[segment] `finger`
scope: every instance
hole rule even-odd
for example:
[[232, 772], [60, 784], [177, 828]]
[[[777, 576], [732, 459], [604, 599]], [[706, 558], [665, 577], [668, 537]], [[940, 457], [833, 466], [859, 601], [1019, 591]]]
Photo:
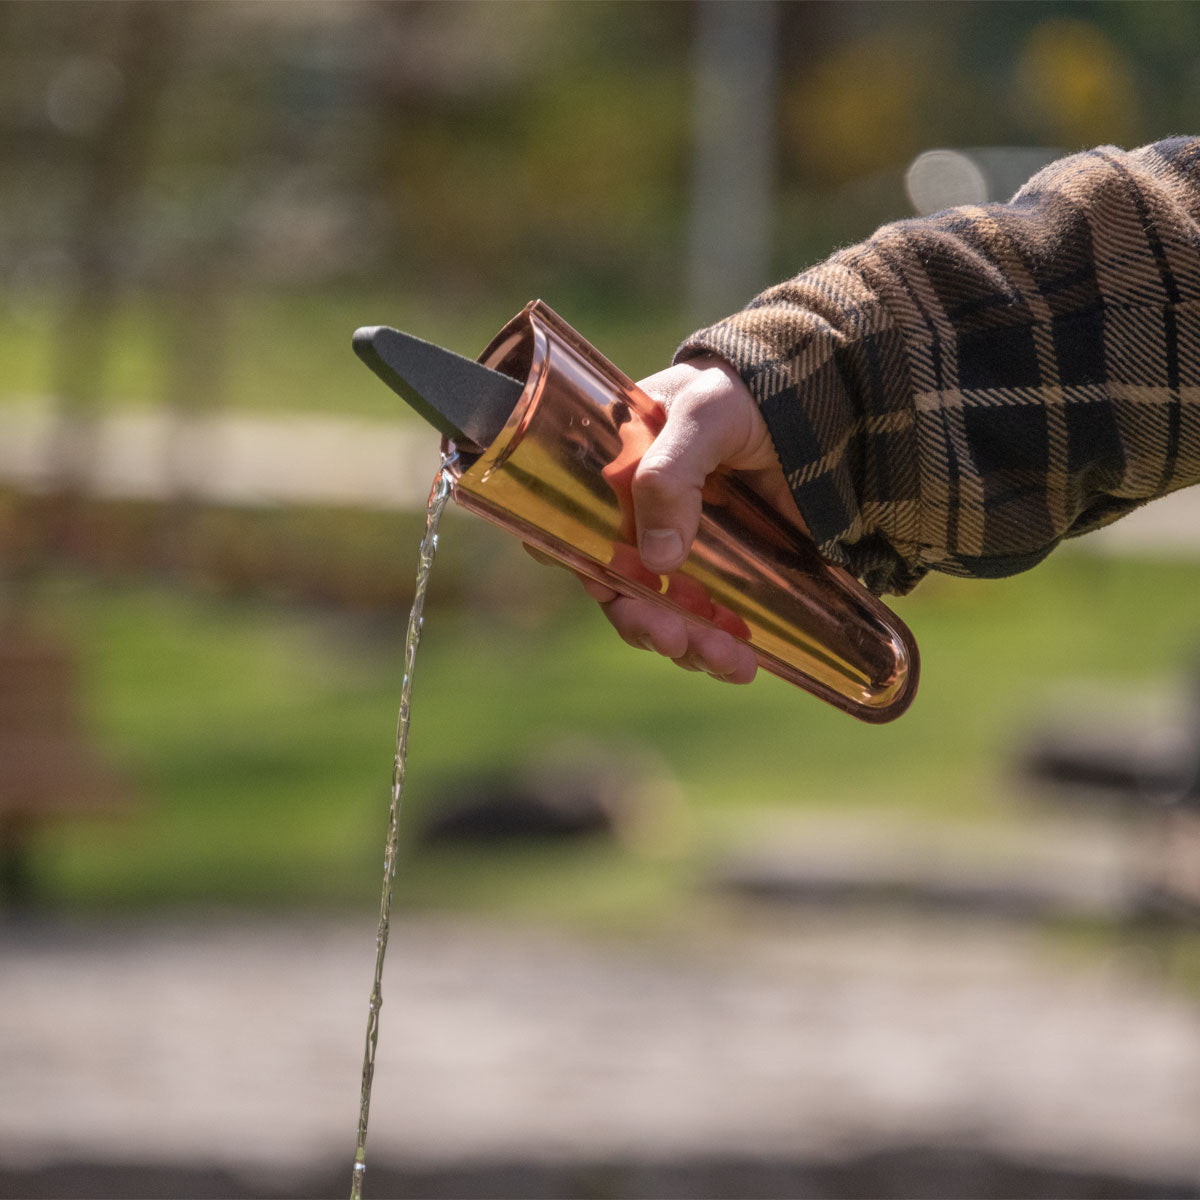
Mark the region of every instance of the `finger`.
[[619, 596], [602, 607], [605, 615], [621, 637], [631, 646], [654, 651], [673, 660], [682, 656], [688, 651], [688, 632], [686, 622], [679, 614], [648, 601], [624, 596]]
[[723, 681], [741, 684], [752, 682], [757, 670], [756, 658], [749, 646], [724, 631], [698, 622], [686, 620], [678, 614], [647, 601], [622, 596], [604, 606], [605, 614], [620, 636], [630, 645], [657, 652], [685, 669], [704, 672]]
[[615, 590], [568, 567], [564, 563], [541, 550], [527, 543], [522, 543], [523, 548], [534, 560], [543, 565], [570, 570], [580, 582], [587, 595], [602, 604], [609, 602], [619, 594]]
[[698, 527], [701, 510], [701, 492], [707, 476], [719, 467], [729, 450], [729, 425], [711, 408], [707, 415], [713, 419], [700, 420], [695, 406], [680, 402], [669, 410], [664, 427], [644, 455], [633, 477], [632, 490], [640, 556], [648, 569], [662, 574], [677, 568], [686, 557]]
[[522, 546], [526, 553], [541, 565], [550, 566], [561, 566], [561, 563], [543, 551], [523, 541]]
[[578, 572], [574, 572], [581, 584], [586, 594], [603, 605], [610, 603], [620, 595], [613, 589]]
[[753, 651], [748, 646], [725, 631], [710, 626], [689, 622], [689, 643], [688, 660], [713, 677], [729, 682], [743, 684], [752, 682], [757, 670], [757, 662]]

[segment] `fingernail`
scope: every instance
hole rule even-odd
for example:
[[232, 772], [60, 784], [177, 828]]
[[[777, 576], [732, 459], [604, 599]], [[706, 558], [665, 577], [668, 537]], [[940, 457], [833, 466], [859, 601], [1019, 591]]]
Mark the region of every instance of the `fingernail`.
[[674, 568], [682, 557], [683, 547], [680, 534], [675, 529], [653, 529], [643, 531], [640, 548], [640, 555], [646, 567], [656, 571], [666, 571]]
[[648, 651], [655, 651], [655, 646], [652, 640], [649, 636], [644, 636], [636, 639], [637, 646]]

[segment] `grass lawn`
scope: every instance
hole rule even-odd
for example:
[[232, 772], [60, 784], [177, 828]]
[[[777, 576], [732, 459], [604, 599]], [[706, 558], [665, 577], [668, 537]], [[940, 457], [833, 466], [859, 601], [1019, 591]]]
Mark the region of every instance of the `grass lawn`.
[[[519, 295], [475, 301], [443, 295], [436, 300], [412, 296], [399, 287], [393, 293], [322, 289], [231, 294], [221, 323], [227, 331], [216, 374], [221, 390], [212, 402], [232, 410], [259, 413], [294, 412], [409, 419], [410, 410], [361, 365], [351, 350], [351, 334], [360, 325], [392, 325], [471, 357], [478, 355], [504, 323], [534, 297]], [[178, 333], [172, 330], [170, 310], [158, 296], [132, 296], [113, 313], [107, 361], [100, 374], [103, 405], [108, 409], [150, 407], [164, 398], [167, 362], [177, 351]], [[546, 296], [547, 301], [635, 379], [666, 366], [675, 347], [691, 330], [678, 312], [616, 311], [589, 298]], [[56, 311], [47, 303], [31, 302], [22, 306], [21, 318], [0, 321], [0, 404], [19, 398], [41, 398], [53, 391], [52, 363], [56, 345]]]
[[[406, 851], [398, 884], [399, 905], [489, 909], [614, 927], [635, 926], [684, 906], [704, 856], [771, 810], [883, 809], [915, 820], [1015, 820], [1006, 768], [1017, 739], [1055, 703], [1064, 680], [1087, 680], [1107, 689], [1183, 687], [1200, 635], [1200, 565], [1154, 565], [1064, 551], [1033, 573], [1007, 581], [975, 583], [933, 579], [897, 606], [914, 629], [923, 652], [923, 688], [911, 712], [889, 727], [865, 726], [768, 676], [739, 690], [623, 647], [587, 603], [567, 590], [534, 619], [498, 618], [431, 602], [417, 668], [405, 833], [460, 774], [501, 775], [547, 743], [579, 734], [659, 754], [680, 782], [684, 800], [672, 849], [653, 855], [600, 844], [489, 851]], [[400, 673], [403, 612], [384, 628], [326, 613], [213, 599], [150, 585], [103, 586], [93, 581], [61, 577], [45, 589], [40, 612], [75, 645], [84, 671], [88, 720], [109, 757], [134, 781], [142, 806], [124, 822], [66, 824], [39, 837], [34, 865], [51, 901], [74, 907], [373, 905], [378, 888]], [[547, 575], [548, 593], [569, 584]]]

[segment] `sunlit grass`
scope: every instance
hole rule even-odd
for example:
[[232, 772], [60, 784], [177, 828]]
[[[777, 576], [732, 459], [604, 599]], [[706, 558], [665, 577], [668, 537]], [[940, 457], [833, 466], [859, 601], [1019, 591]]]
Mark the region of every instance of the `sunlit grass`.
[[[351, 350], [351, 333], [361, 325], [387, 323], [471, 357], [477, 356], [510, 317], [535, 296], [517, 295], [484, 301], [445, 293], [435, 298], [415, 295], [399, 284], [395, 289], [234, 293], [220, 301], [226, 308], [218, 324], [226, 334], [209, 352], [217, 357], [212, 372], [214, 392], [204, 398], [212, 408], [258, 413], [294, 412], [409, 419], [409, 409], [362, 366]], [[104, 362], [97, 364], [102, 405], [108, 410], [150, 407], [169, 399], [172, 386], [167, 366], [177, 352], [180, 334], [162, 297], [150, 295], [128, 296], [113, 314]], [[544, 298], [629, 374], [638, 378], [666, 366], [678, 342], [690, 331], [679, 312], [619, 311], [591, 297], [549, 296]], [[0, 308], [0, 403], [46, 403], [55, 386], [54, 358], [59, 352], [58, 315], [51, 298], [29, 298], [19, 311]]]
[[[585, 602], [566, 598], [528, 621], [432, 605], [417, 673], [400, 904], [508, 911], [623, 925], [651, 919], [681, 903], [705, 859], [768, 812], [885, 811], [903, 820], [1017, 821], [1008, 771], [1021, 738], [1057, 703], [1063, 679], [1085, 679], [1107, 689], [1182, 688], [1200, 630], [1200, 565], [1145, 565], [1064, 552], [1028, 576], [989, 584], [932, 580], [900, 606], [923, 647], [923, 688], [911, 712], [889, 727], [864, 726], [770, 677], [738, 690], [624, 648]], [[328, 614], [199, 598], [156, 586], [107, 587], [61, 579], [43, 597], [42, 608], [78, 649], [85, 672], [89, 724], [110, 758], [134, 783], [141, 806], [127, 820], [61, 826], [41, 836], [34, 866], [50, 896], [75, 905], [371, 905], [378, 886], [400, 671], [401, 612], [384, 628]], [[632, 748], [659, 756], [682, 788], [683, 804], [665, 851], [650, 855], [604, 843], [504, 851], [416, 851], [410, 837], [426, 813], [462, 775], [501, 778], [542, 748], [582, 734], [621, 753]]]

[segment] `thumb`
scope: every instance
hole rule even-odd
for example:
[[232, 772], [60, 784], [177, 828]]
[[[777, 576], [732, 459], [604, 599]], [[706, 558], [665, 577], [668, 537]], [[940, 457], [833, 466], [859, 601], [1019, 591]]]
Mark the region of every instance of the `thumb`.
[[[701, 420], [698, 408], [681, 396], [668, 410], [664, 426], [642, 458], [631, 482], [639, 552], [645, 566], [658, 574], [672, 571], [685, 560], [697, 532], [701, 511], [701, 494], [707, 477], [722, 464], [730, 450], [728, 422], [718, 419]], [[710, 409], [706, 415], [711, 418], [717, 415]]]

